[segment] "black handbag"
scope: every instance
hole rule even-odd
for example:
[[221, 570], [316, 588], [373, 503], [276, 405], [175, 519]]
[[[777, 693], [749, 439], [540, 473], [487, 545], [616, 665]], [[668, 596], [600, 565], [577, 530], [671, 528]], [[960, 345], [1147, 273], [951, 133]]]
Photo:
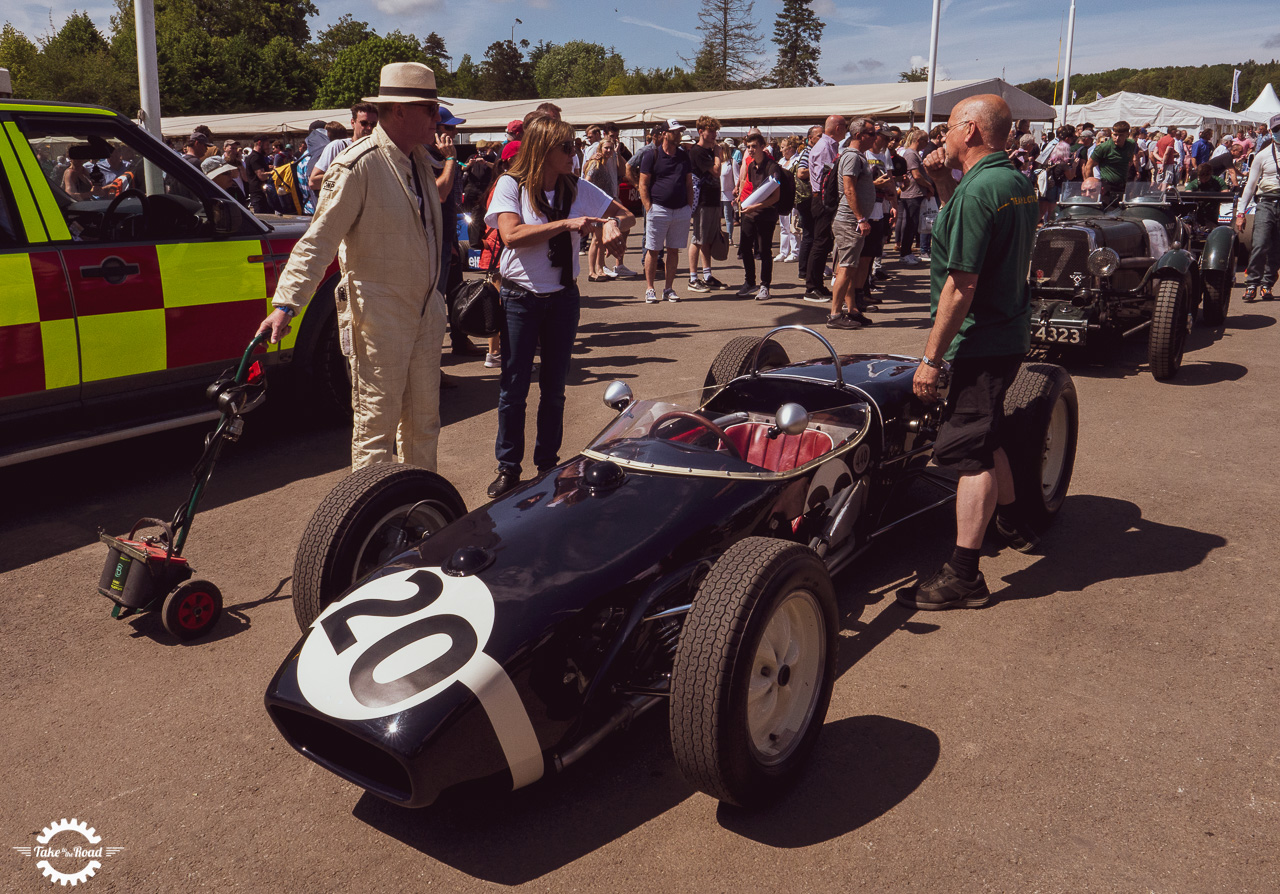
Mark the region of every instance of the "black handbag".
[[454, 329], [470, 336], [487, 338], [499, 334], [504, 314], [498, 289], [492, 284], [493, 273], [497, 263], [499, 252], [491, 252], [491, 264], [482, 279], [464, 280], [456, 285], [449, 295], [450, 323]]

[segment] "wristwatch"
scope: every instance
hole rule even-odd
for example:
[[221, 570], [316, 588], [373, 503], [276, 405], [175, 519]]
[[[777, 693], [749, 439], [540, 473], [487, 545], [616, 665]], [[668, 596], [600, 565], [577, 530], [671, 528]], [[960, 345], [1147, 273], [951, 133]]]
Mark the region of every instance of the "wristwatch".
[[939, 370], [945, 370], [950, 367], [946, 360], [935, 362], [927, 356], [921, 356], [921, 362], [930, 367]]
[[279, 310], [285, 312], [288, 318], [296, 316], [297, 311], [290, 306], [284, 305], [273, 305], [273, 310]]

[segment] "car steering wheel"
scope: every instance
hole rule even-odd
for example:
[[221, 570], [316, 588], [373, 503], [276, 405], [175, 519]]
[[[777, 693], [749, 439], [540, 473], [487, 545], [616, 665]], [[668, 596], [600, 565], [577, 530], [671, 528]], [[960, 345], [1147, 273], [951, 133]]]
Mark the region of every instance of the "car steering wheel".
[[695, 413], [682, 410], [673, 410], [663, 414], [656, 419], [651, 428], [654, 433], [664, 422], [675, 419], [682, 419], [693, 422], [715, 434], [726, 447], [731, 456], [742, 462], [743, 458], [736, 444], [727, 436], [726, 432], [713, 422]]
[[132, 197], [138, 199], [141, 207], [141, 217], [146, 221], [148, 210], [148, 196], [136, 187], [129, 187], [118, 194], [111, 202], [103, 213], [102, 226], [104, 241], [117, 241], [116, 228], [127, 218], [116, 210], [124, 199]]

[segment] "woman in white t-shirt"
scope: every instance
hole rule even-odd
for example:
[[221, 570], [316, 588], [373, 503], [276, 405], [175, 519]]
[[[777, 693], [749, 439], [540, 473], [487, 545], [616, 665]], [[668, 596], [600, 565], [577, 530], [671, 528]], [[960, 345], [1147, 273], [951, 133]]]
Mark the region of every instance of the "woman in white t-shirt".
[[581, 235], [597, 234], [606, 247], [620, 242], [635, 221], [626, 208], [594, 185], [572, 175], [576, 151], [572, 125], [541, 116], [525, 126], [522, 143], [511, 170], [497, 182], [484, 222], [498, 229], [504, 245], [500, 263], [501, 295], [505, 311], [501, 334], [502, 353], [496, 453], [499, 473], [486, 492], [494, 498], [514, 488], [519, 482], [524, 451], [525, 413], [536, 348], [541, 346], [537, 432], [533, 458], [539, 473], [556, 466], [563, 433], [564, 390], [579, 318], [580, 298], [576, 283]]

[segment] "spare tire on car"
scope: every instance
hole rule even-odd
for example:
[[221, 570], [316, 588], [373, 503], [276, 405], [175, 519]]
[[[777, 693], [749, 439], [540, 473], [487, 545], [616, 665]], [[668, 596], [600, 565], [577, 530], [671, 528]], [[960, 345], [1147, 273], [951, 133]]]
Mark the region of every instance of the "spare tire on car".
[[1005, 395], [1004, 410], [1005, 447], [1014, 479], [1016, 512], [1039, 532], [1051, 525], [1065, 501], [1073, 471], [1078, 435], [1078, 398], [1072, 377], [1062, 366], [1045, 363], [1024, 363]]
[[[754, 336], [739, 336], [730, 340], [719, 352], [711, 364], [704, 382], [704, 389], [712, 390], [752, 371], [751, 360], [758, 346], [764, 339]], [[790, 361], [785, 349], [775, 341], [770, 338], [761, 350], [756, 366], [760, 371], [788, 365]]]

